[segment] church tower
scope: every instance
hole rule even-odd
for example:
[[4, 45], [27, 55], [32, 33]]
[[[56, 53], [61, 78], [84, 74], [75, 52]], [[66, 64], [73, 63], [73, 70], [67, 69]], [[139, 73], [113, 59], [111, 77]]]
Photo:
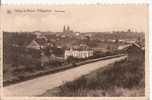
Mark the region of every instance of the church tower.
[[63, 31], [64, 34], [66, 32], [66, 28], [64, 24]]
[[70, 30], [70, 27], [68, 25], [67, 27], [67, 32], [71, 31]]

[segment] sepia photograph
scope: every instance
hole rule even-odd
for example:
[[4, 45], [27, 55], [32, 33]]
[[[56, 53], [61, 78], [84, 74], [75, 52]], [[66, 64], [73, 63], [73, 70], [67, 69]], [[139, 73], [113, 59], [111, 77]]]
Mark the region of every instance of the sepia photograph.
[[144, 4], [137, 5], [133, 4], [123, 5], [118, 5], [58, 5], [36, 6], [10, 6], [8, 5], [2, 6], [2, 22], [1, 26], [2, 34], [2, 83], [2, 91], [3, 97], [146, 97], [147, 95], [148, 83], [147, 85], [148, 78], [147, 74], [148, 66], [148, 53], [147, 49], [148, 33], [148, 5]]

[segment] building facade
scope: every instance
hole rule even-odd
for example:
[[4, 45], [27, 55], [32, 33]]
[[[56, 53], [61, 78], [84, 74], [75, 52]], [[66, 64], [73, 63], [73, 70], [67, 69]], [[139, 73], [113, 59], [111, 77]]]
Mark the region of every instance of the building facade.
[[65, 50], [64, 58], [66, 59], [71, 56], [75, 58], [79, 58], [79, 59], [83, 58], [87, 58], [93, 56], [93, 50], [89, 49], [91, 50], [84, 50], [74, 49], [70, 48], [69, 50]]

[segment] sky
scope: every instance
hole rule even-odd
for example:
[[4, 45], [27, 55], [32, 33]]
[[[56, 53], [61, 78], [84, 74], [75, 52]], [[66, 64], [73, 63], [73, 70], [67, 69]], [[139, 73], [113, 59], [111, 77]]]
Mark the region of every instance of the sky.
[[129, 29], [133, 31], [142, 32], [148, 32], [148, 5], [144, 5], [140, 4], [138, 5], [134, 4], [134, 5], [129, 4], [127, 5], [78, 5], [62, 5], [58, 5], [32, 6], [3, 6], [2, 9], [2, 30], [5, 31], [47, 31], [58, 32], [63, 30], [63, 26], [65, 25], [70, 26], [70, 27], [73, 31], [86, 32], [95, 32], [114, 31], [121, 30], [125, 31]]

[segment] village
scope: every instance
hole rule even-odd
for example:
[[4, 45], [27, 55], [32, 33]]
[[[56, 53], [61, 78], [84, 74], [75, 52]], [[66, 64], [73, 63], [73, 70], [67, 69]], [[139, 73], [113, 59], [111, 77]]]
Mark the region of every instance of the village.
[[[33, 76], [34, 73], [42, 72], [41, 73], [50, 71], [63, 68], [67, 66], [71, 67], [76, 65], [76, 63], [85, 61], [91, 59], [95, 59], [110, 56], [122, 54], [126, 54], [130, 56], [133, 56], [138, 55], [137, 58], [138, 60], [140, 53], [143, 57], [144, 53], [144, 38], [142, 38], [142, 33], [135, 33], [134, 32], [135, 36], [128, 40], [131, 37], [124, 39], [126, 38], [120, 38], [121, 36], [120, 34], [119, 37], [114, 33], [113, 32], [114, 36], [107, 38], [105, 38], [109, 36], [107, 36], [103, 38], [99, 38], [101, 33], [85, 33], [75, 32], [69, 28], [71, 27], [69, 26], [63, 26], [63, 30], [62, 32], [54, 33], [50, 34], [38, 31], [37, 31], [30, 33], [26, 32], [20, 33], [14, 33], [4, 32], [4, 66], [4, 82], [8, 83], [13, 81], [14, 80], [22, 81], [22, 79], [27, 79], [32, 76]], [[131, 30], [129, 30], [125, 31], [132, 34]], [[115, 32], [119, 34], [121, 33], [119, 32]], [[128, 57], [131, 58], [133, 57]]]
[[[3, 46], [4, 50], [3, 57], [4, 57], [3, 62], [4, 63], [3, 70], [3, 85], [10, 90], [13, 91], [15, 85], [19, 85], [25, 82], [26, 89], [19, 87], [14, 93], [14, 95], [22, 95], [22, 92], [18, 91], [28, 91], [31, 89], [30, 80], [35, 84], [34, 91], [28, 92], [24, 95], [37, 95], [37, 89], [38, 84], [43, 88], [46, 92], [40, 95], [46, 96], [50, 95], [57, 96], [78, 96], [82, 95], [77, 93], [82, 86], [84, 90], [95, 86], [93, 85], [88, 85], [94, 83], [91, 78], [87, 79], [79, 76], [84, 74], [88, 77], [86, 74], [91, 72], [92, 76], [92, 71], [102, 66], [105, 67], [105, 63], [107, 68], [103, 70], [105, 72], [100, 72], [101, 75], [95, 76], [94, 77], [100, 78], [96, 80], [105, 80], [102, 82], [109, 80], [108, 84], [105, 85], [100, 81], [95, 81], [96, 85], [96, 89], [100, 87], [100, 83], [104, 85], [100, 90], [104, 90], [105, 87], [110, 87], [116, 84], [120, 84], [128, 88], [135, 85], [136, 85], [138, 89], [139, 84], [144, 85], [143, 81], [144, 77], [143, 67], [145, 56], [145, 42], [144, 36], [142, 32], [134, 32], [129, 29], [125, 31], [103, 32], [75, 32], [68, 26], [63, 26], [63, 32], [43, 32], [39, 31], [27, 32], [4, 32], [3, 37]], [[71, 77], [67, 78], [59, 79], [63, 76], [67, 77], [65, 76], [70, 75], [74, 78], [79, 78], [71, 83], [65, 83], [62, 81], [66, 80], [71, 81]], [[104, 94], [111, 95], [108, 91], [112, 90], [105, 90], [105, 93], [100, 94], [99, 96], [107, 96]], [[41, 84], [35, 80], [33, 80], [39, 78], [45, 81]], [[50, 86], [48, 85], [53, 84], [48, 91], [42, 85]], [[80, 72], [79, 74], [71, 75], [76, 71]], [[51, 77], [60, 77], [56, 80]], [[52, 94], [52, 91], [56, 91], [56, 94]], [[85, 92], [84, 95], [88, 95], [89, 92]], [[132, 73], [133, 69], [137, 73]], [[51, 90], [56, 87], [58, 88], [54, 90]], [[122, 75], [122, 72], [127, 73]], [[82, 72], [79, 71], [81, 67]], [[119, 83], [116, 82], [121, 79]], [[120, 78], [123, 77], [124, 81]], [[114, 65], [108, 65], [112, 63]], [[135, 84], [134, 81], [138, 81]], [[13, 95], [12, 93], [7, 95]], [[80, 82], [85, 81], [86, 83]], [[74, 87], [76, 90], [73, 91]], [[50, 78], [48, 81], [48, 76]], [[130, 73], [130, 76], [127, 75]], [[143, 95], [143, 91], [141, 94]], [[112, 66], [112, 68], [109, 67]]]

